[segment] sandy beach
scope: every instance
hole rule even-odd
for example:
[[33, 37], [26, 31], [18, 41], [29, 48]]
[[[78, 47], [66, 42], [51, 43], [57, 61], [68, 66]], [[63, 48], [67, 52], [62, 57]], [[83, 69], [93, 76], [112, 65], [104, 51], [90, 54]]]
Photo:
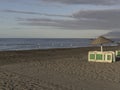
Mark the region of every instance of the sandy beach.
[[[118, 61], [114, 63], [102, 63], [88, 62], [88, 51], [95, 50], [100, 50], [100, 47], [85, 47], [81, 48], [63, 49], [59, 49], [39, 50], [17, 51], [1, 51], [0, 54], [0, 90], [120, 90], [120, 61]], [[120, 47], [116, 47], [110, 46], [112, 47], [104, 47], [104, 50], [110, 50], [114, 51], [116, 50], [120, 50]]]

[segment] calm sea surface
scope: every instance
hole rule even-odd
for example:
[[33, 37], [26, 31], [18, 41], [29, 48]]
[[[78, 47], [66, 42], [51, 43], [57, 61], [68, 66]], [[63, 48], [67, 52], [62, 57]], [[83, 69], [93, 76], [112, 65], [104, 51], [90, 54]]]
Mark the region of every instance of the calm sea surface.
[[[25, 50], [40, 49], [44, 49], [59, 48], [71, 48], [82, 47], [86, 47], [91, 46], [90, 44], [91, 40], [89, 39], [47, 39], [31, 38], [27, 39], [21, 38], [1, 38], [0, 41], [0, 51], [4, 51], [19, 50]], [[116, 39], [116, 41], [120, 41], [120, 39]]]

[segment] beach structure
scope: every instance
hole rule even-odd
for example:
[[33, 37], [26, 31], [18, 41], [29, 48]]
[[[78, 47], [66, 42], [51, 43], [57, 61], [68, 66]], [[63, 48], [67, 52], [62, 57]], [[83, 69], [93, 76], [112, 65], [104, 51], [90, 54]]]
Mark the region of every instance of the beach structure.
[[103, 44], [109, 43], [113, 42], [113, 41], [102, 36], [99, 37], [95, 39], [90, 43], [93, 45], [101, 45], [101, 52], [103, 52]]
[[115, 57], [116, 59], [115, 55], [115, 52], [113, 51], [103, 51], [105, 52], [97, 51], [89, 51], [88, 54], [88, 61], [99, 62], [109, 62], [110, 63], [115, 62]]
[[[91, 44], [95, 45], [99, 45], [97, 44], [101, 45], [101, 51], [89, 51], [88, 54], [88, 61], [101, 62], [111, 62], [109, 63], [114, 62], [115, 62], [115, 52], [113, 51], [103, 51], [103, 44], [112, 42], [113, 41], [102, 36], [101, 36], [91, 42]], [[117, 52], [116, 51], [116, 53], [117, 53]]]
[[120, 57], [120, 50], [116, 50], [115, 53], [116, 57]]

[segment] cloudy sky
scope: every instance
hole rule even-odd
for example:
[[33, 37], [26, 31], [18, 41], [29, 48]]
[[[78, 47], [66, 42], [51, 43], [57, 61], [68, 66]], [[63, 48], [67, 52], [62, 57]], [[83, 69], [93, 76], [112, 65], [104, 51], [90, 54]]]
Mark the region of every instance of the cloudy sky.
[[119, 38], [120, 36], [120, 0], [0, 0], [0, 38], [93, 38], [102, 35], [104, 35], [108, 37], [115, 37]]

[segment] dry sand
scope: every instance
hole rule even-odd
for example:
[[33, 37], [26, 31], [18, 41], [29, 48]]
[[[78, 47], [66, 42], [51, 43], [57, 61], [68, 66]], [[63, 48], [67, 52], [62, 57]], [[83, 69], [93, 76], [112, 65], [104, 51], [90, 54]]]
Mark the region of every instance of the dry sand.
[[[61, 49], [41, 50], [20, 51], [12, 51], [0, 52], [0, 90], [120, 90], [120, 63], [119, 61], [114, 63], [102, 63], [88, 62], [87, 59], [87, 55], [88, 51], [93, 50], [98, 50], [101, 48], [97, 47], [90, 47], [86, 48], [82, 48], [66, 49]], [[119, 50], [120, 48], [118, 47], [104, 47], [104, 50]]]

